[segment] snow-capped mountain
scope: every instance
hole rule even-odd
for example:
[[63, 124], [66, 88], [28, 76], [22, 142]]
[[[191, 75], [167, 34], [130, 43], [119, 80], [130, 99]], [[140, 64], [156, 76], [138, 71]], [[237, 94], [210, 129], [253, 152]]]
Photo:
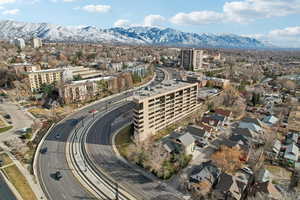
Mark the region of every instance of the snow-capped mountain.
[[213, 47], [236, 48], [264, 48], [268, 47], [264, 43], [252, 38], [229, 34], [222, 34], [218, 35], [214, 34], [204, 34], [188, 33], [168, 28], [148, 27], [128, 27], [124, 28], [118, 27], [107, 29], [103, 29], [92, 26], [63, 26], [44, 23], [32, 23], [20, 22], [8, 20], [0, 21], [0, 39], [7, 39], [5, 40], [13, 39], [17, 37], [28, 39], [35, 37], [39, 37], [46, 41], [59, 42], [90, 42], [94, 43], [98, 42], [105, 43], [110, 43], [155, 45], [197, 47]]

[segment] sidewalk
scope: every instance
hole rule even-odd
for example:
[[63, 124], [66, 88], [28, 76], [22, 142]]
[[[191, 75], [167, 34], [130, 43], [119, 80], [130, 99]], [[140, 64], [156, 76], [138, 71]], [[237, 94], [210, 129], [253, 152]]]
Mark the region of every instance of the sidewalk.
[[29, 172], [10, 152], [9, 148], [4, 145], [4, 144], [0, 142], [0, 146], [4, 151], [10, 157], [13, 162], [17, 167], [26, 179], [29, 185], [35, 194], [37, 198], [38, 199], [42, 199], [43, 197], [45, 200], [43, 192], [41, 188], [36, 182], [33, 177]]

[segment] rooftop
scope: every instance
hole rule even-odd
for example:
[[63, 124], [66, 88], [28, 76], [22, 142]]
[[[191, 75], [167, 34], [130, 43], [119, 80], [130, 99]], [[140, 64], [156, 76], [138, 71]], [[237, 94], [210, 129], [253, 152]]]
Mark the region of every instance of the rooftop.
[[77, 81], [72, 81], [72, 84], [80, 84], [88, 82], [93, 82], [103, 80], [108, 80], [114, 78], [111, 76], [107, 76], [105, 77], [101, 77], [89, 79]]
[[181, 81], [168, 80], [170, 81], [166, 81], [154, 87], [147, 87], [146, 89], [138, 91], [139, 92], [135, 93], [134, 99], [142, 100], [151, 96], [155, 96], [161, 94], [168, 93], [168, 92], [170, 93], [175, 90], [178, 89], [194, 85], [195, 86], [197, 86], [197, 83], [193, 84]]
[[65, 70], [61, 68], [54, 68], [56, 69], [51, 69], [41, 70], [30, 72], [29, 73], [31, 74], [36, 73], [40, 73], [55, 72], [62, 72]]

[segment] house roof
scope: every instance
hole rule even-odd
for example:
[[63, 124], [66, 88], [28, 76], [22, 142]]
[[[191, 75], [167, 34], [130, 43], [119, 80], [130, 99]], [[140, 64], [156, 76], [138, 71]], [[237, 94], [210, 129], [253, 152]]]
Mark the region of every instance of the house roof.
[[249, 144], [250, 142], [249, 138], [243, 135], [238, 134], [234, 134], [230, 136], [229, 139], [229, 140], [237, 142], [241, 141], [243, 144]]
[[193, 170], [190, 177], [190, 181], [195, 182], [199, 182], [204, 180], [208, 180], [210, 183], [214, 184], [215, 181], [219, 176], [221, 172], [213, 163], [212, 165], [212, 161], [206, 161], [208, 162], [204, 162], [200, 165], [193, 169]]
[[231, 131], [235, 134], [242, 135], [249, 138], [253, 138], [257, 136], [257, 134], [250, 129], [248, 128], [236, 128]]
[[220, 115], [227, 116], [225, 117], [230, 117], [230, 116], [232, 112], [228, 110], [220, 109], [216, 109], [215, 112], [216, 113]]
[[187, 127], [187, 131], [192, 134], [202, 137], [204, 137], [208, 136], [208, 134], [204, 128], [200, 126], [194, 125], [190, 125]]
[[289, 145], [288, 145], [286, 150], [284, 154], [284, 158], [295, 161], [298, 161], [299, 148], [293, 143]]
[[256, 124], [251, 122], [245, 122], [243, 121], [239, 123], [239, 128], [247, 128], [255, 132], [259, 132], [262, 131], [262, 128]]
[[201, 122], [197, 124], [199, 125], [198, 126], [202, 128], [208, 132], [211, 132], [213, 128]]
[[185, 133], [179, 136], [177, 139], [178, 140], [185, 146], [188, 146], [194, 143], [195, 142], [195, 138], [189, 133], [187, 133], [189, 132]]
[[208, 116], [210, 117], [203, 117], [201, 121], [202, 122], [211, 126], [217, 127], [218, 126], [220, 121], [212, 118], [213, 117]]
[[215, 190], [217, 190], [224, 194], [228, 195], [228, 193], [230, 193], [229, 195], [235, 198], [236, 199], [240, 199], [241, 195], [240, 191], [234, 176], [224, 173], [223, 173], [219, 176], [219, 180], [216, 186], [215, 185]]
[[257, 177], [256, 181], [257, 180], [259, 182], [265, 182], [270, 181], [271, 175], [271, 173], [266, 169], [262, 169], [260, 170], [259, 171]]
[[261, 127], [262, 125], [263, 127], [263, 124], [260, 120], [256, 118], [252, 118], [246, 117], [247, 118], [243, 118], [242, 121], [243, 122], [249, 123], [253, 123], [256, 124], [256, 125]]
[[282, 195], [281, 194], [275, 186], [269, 181], [268, 182], [256, 183], [254, 186], [254, 193], [264, 193], [268, 194], [269, 197], [273, 199], [280, 200], [278, 199], [282, 199]]
[[279, 119], [272, 115], [268, 116], [267, 116], [262, 120], [264, 123], [271, 124], [272, 124], [272, 125], [277, 123], [279, 120]]
[[275, 140], [272, 150], [276, 153], [279, 153], [281, 148], [281, 142], [279, 140]]
[[217, 114], [214, 114], [210, 116], [212, 119], [217, 120], [222, 122], [225, 121], [225, 116]]

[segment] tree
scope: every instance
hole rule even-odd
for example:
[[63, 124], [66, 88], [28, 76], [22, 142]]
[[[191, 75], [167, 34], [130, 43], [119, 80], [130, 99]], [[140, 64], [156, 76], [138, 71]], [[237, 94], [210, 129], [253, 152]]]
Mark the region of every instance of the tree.
[[243, 164], [244, 163], [240, 160], [244, 157], [244, 152], [237, 147], [230, 148], [230, 147], [225, 146], [221, 146], [219, 150], [213, 154], [211, 158], [216, 165], [222, 169], [222, 171], [224, 171], [228, 173], [234, 173], [236, 170], [241, 168]]

